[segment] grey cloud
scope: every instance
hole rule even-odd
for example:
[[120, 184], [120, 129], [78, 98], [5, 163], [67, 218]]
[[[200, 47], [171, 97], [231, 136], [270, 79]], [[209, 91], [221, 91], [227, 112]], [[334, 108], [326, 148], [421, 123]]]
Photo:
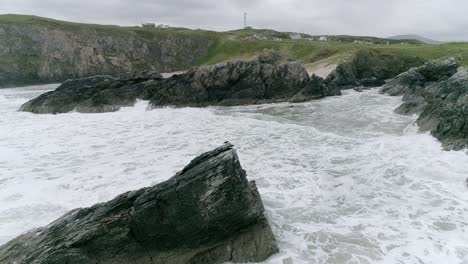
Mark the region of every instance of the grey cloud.
[[451, 0], [449, 4], [444, 0], [314, 0], [200, 0], [196, 1], [184, 0], [62, 0], [0, 0], [0, 12], [30, 14], [80, 22], [128, 25], [134, 25], [144, 22], [149, 21], [193, 28], [205, 28], [215, 30], [226, 30], [240, 28], [243, 23], [243, 11], [248, 12], [248, 21], [252, 27], [271, 28], [286, 31], [297, 31], [314, 34], [340, 34], [386, 36], [413, 33], [444, 40], [457, 40], [468, 39], [468, 21], [465, 14], [468, 4], [465, 0]]

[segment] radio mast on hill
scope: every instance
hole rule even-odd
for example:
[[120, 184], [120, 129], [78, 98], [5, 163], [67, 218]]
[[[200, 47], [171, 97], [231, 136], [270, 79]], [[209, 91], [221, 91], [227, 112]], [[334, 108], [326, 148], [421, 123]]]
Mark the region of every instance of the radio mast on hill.
[[244, 29], [247, 28], [247, 12], [244, 12]]

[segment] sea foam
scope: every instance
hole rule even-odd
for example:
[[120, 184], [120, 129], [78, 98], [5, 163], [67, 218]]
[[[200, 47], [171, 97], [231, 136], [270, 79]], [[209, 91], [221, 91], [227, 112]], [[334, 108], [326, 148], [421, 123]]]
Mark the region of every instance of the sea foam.
[[85, 114], [38, 115], [16, 111], [23, 102], [57, 86], [43, 86], [0, 90], [0, 244], [26, 231], [47, 224], [69, 210], [108, 200], [121, 193], [164, 181], [179, 170], [198, 154], [211, 149], [228, 140], [236, 146], [242, 164], [249, 178], [257, 182], [269, 219], [279, 243], [280, 252], [265, 263], [356, 263], [466, 263], [468, 259], [468, 195], [464, 180], [468, 175], [468, 155], [464, 152], [444, 152], [439, 142], [426, 133], [418, 133], [414, 123], [415, 117], [396, 115], [392, 110], [402, 102], [400, 98], [380, 95], [375, 91], [355, 92], [350, 90], [341, 96], [300, 104], [273, 104], [253, 106], [197, 108], [166, 108], [147, 111], [145, 101], [115, 113]]

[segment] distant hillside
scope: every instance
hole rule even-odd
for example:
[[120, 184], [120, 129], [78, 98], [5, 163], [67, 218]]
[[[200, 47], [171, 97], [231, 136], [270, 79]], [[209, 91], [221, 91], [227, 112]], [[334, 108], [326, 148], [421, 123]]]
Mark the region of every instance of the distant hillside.
[[119, 27], [115, 26], [74, 23], [33, 16], [17, 15], [0, 15], [0, 87], [41, 83], [60, 82], [70, 78], [74, 78], [100, 74], [116, 74], [128, 71], [152, 70], [159, 71], [173, 71], [185, 69], [192, 66], [204, 55], [217, 39], [217, 34], [209, 31], [174, 28]]
[[390, 40], [381, 38], [353, 36], [315, 36], [299, 33], [250, 28], [225, 32], [219, 32], [181, 28], [151, 27], [126, 27], [76, 23], [23, 15], [0, 15], [0, 87], [57, 82], [61, 82], [67, 79], [102, 74], [116, 75], [122, 72], [148, 70], [166, 72], [182, 70], [197, 66], [217, 63], [229, 60], [250, 58], [268, 50], [283, 53], [310, 68], [329, 66], [345, 61], [361, 50], [373, 50], [383, 55], [407, 60], [412, 58], [425, 60], [449, 56], [456, 56], [463, 59], [462, 63], [468, 66], [468, 43], [443, 44], [439, 46], [423, 45], [418, 40]]
[[352, 43], [365, 44], [423, 44], [425, 43], [415, 39], [388, 39], [369, 36], [360, 36], [338, 35], [311, 35], [302, 33], [288, 32], [281, 32], [269, 29], [255, 29], [249, 27], [245, 29], [234, 30], [225, 32], [227, 34], [238, 39], [249, 40], [292, 40], [329, 41], [344, 43], [348, 44]]
[[[423, 44], [425, 43], [418, 41], [420, 40], [406, 39], [392, 39], [382, 38], [367, 36], [359, 36], [339, 35], [326, 35], [321, 37], [326, 37], [328, 41], [334, 41], [343, 43], [347, 43], [370, 44]], [[318, 36], [316, 37], [320, 37], [322, 36]]]
[[408, 34], [410, 35], [401, 35], [390, 37], [387, 39], [400, 40], [416, 40], [426, 44], [438, 45], [444, 43], [439, 41], [438, 41], [427, 38], [418, 35], [412, 34]]

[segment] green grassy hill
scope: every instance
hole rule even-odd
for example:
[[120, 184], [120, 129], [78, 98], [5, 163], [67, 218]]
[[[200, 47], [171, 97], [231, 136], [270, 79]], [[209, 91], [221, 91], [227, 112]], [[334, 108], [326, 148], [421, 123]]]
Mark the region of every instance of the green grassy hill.
[[454, 56], [460, 59], [463, 65], [468, 66], [468, 43], [453, 43], [438, 45], [429, 45], [410, 41], [390, 40], [372, 37], [342, 36], [327, 36], [328, 41], [319, 41], [317, 36], [263, 29], [247, 29], [219, 32], [181, 28], [129, 27], [75, 23], [33, 16], [17, 15], [0, 15], [0, 81], [0, 86], [61, 81], [65, 79], [98, 74], [116, 74], [124, 71], [145, 69], [161, 71], [173, 71], [182, 70], [195, 66], [217, 63], [233, 59], [241, 59], [250, 58], [267, 50], [280, 52], [293, 58], [306, 65], [313, 65], [321, 63], [338, 63], [347, 60], [361, 50], [371, 50], [380, 54], [411, 59], [425, 60], [450, 56]]
[[302, 63], [314, 63], [318, 61], [325, 60], [339, 62], [348, 58], [358, 50], [367, 50], [369, 49], [398, 56], [411, 57], [417, 57], [424, 60], [453, 56], [461, 59], [463, 65], [468, 66], [468, 43], [451, 43], [439, 45], [415, 44], [372, 44], [344, 43], [333, 41], [328, 41], [292, 40], [290, 39], [278, 41], [270, 40], [240, 40], [223, 37], [218, 39], [205, 56], [200, 59], [197, 64], [210, 64], [238, 58], [249, 58], [265, 50], [272, 50], [284, 53], [289, 55]]

